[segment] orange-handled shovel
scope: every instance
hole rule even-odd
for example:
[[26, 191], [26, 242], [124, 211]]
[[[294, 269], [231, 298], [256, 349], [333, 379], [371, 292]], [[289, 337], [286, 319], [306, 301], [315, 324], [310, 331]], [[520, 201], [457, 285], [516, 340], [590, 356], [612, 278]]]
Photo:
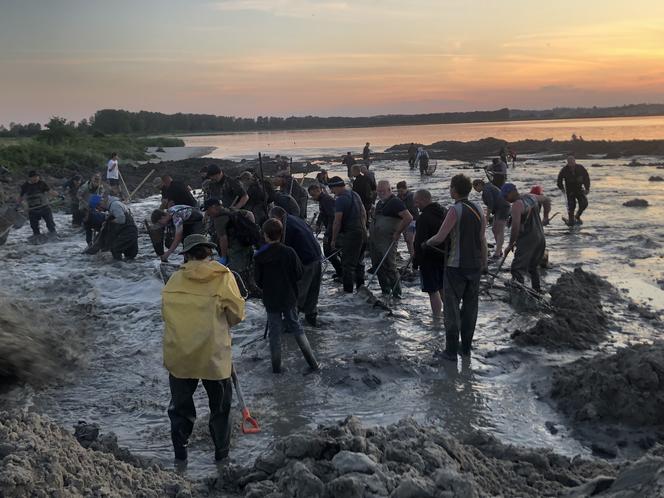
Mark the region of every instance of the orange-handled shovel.
[[234, 366], [232, 368], [232, 378], [240, 407], [243, 419], [241, 426], [242, 433], [247, 434], [252, 434], [259, 433], [261, 430], [258, 423], [251, 415], [249, 410], [245, 404], [242, 392]]

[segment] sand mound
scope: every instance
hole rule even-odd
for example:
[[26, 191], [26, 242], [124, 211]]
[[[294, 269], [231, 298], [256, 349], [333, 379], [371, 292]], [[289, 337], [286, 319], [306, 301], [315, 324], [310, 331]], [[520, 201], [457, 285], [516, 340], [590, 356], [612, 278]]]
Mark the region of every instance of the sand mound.
[[41, 386], [47, 383], [61, 380], [80, 363], [80, 353], [82, 349], [80, 340], [76, 340], [77, 332], [74, 328], [65, 324], [56, 315], [45, 310], [37, 303], [12, 299], [7, 296], [0, 296], [0, 390], [5, 389], [15, 383], [25, 383], [34, 386]]
[[189, 485], [173, 474], [164, 471], [156, 466], [144, 469], [119, 461], [112, 455], [83, 448], [71, 434], [41, 416], [24, 413], [11, 415], [6, 412], [0, 412], [0, 494], [4, 497], [53, 496], [143, 497], [190, 496]]
[[340, 424], [321, 428], [313, 433], [291, 435], [279, 440], [265, 453], [258, 457], [253, 467], [239, 472], [236, 481], [244, 496], [254, 498], [266, 496], [293, 497], [387, 497], [400, 498], [504, 496], [551, 496], [565, 490], [573, 489], [600, 474], [612, 476], [615, 469], [607, 464], [568, 459], [546, 450], [527, 450], [501, 444], [491, 436], [479, 432], [464, 444], [435, 428], [425, 428], [409, 418], [386, 428], [364, 429], [356, 418], [350, 417]]
[[664, 343], [657, 343], [653, 345], [637, 345], [624, 348], [613, 354], [599, 354], [589, 359], [583, 358], [554, 370], [551, 395], [561, 410], [578, 421], [596, 421], [620, 423], [638, 427], [664, 425]]
[[540, 319], [533, 327], [525, 331], [517, 330], [511, 336], [517, 344], [525, 346], [540, 346], [550, 349], [587, 349], [603, 340], [607, 334], [608, 315], [602, 309], [602, 297], [614, 292], [613, 287], [607, 282], [596, 275], [585, 271], [577, 267], [573, 272], [563, 274], [551, 289], [551, 304], [554, 310], [553, 316]]

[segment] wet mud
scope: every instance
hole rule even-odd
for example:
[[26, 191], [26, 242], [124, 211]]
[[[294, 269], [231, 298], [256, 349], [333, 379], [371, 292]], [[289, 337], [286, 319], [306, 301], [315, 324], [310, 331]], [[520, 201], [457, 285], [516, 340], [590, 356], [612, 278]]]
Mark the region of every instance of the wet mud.
[[609, 318], [602, 306], [602, 297], [615, 299], [616, 293], [609, 283], [599, 277], [580, 268], [575, 268], [573, 272], [564, 273], [550, 289], [552, 311], [551, 316], [540, 318], [534, 326], [524, 331], [517, 330], [511, 335], [516, 344], [524, 346], [539, 346], [549, 349], [587, 349], [601, 342], [607, 335]]

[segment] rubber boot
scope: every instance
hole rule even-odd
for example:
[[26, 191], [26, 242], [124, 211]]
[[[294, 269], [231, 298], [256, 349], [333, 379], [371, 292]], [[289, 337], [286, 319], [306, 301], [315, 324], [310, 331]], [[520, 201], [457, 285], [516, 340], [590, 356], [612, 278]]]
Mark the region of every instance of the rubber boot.
[[281, 337], [274, 337], [270, 333], [270, 348], [272, 369], [273, 373], [282, 373], [281, 362]]
[[305, 334], [301, 334], [296, 336], [296, 341], [305, 359], [312, 370], [318, 370], [319, 366], [317, 361], [312, 351], [308, 340]]
[[574, 226], [575, 222], [575, 218], [574, 213], [573, 211], [568, 213], [568, 226]]

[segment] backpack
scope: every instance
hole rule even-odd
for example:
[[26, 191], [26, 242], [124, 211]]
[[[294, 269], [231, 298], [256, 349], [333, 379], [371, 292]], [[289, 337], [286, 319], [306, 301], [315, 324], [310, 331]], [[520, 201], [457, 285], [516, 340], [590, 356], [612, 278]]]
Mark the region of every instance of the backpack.
[[259, 227], [239, 211], [234, 211], [229, 214], [230, 220], [230, 226], [233, 230], [233, 234], [238, 241], [244, 246], [253, 246], [259, 244], [261, 240], [261, 236]]

